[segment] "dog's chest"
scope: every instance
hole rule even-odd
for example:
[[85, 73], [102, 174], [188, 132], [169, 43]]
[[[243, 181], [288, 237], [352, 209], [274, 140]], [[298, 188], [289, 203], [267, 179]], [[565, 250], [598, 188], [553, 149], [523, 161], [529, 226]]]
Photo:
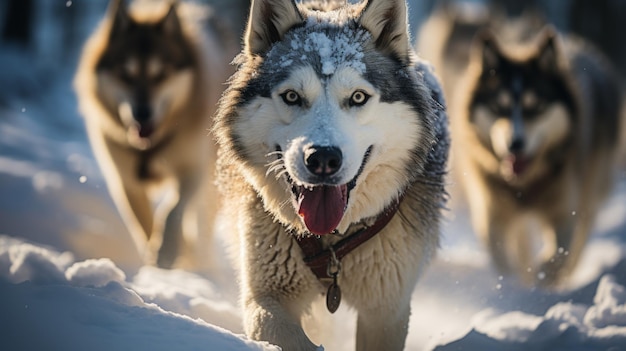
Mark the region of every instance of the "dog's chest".
[[[403, 287], [412, 289], [416, 282], [418, 277], [430, 258], [432, 252], [436, 251], [436, 245], [432, 242], [422, 240], [420, 236], [404, 231], [397, 226], [390, 225], [390, 230], [386, 230], [364, 243], [341, 259], [341, 269], [338, 275], [336, 283], [340, 288], [341, 292], [347, 303], [360, 305], [370, 303], [379, 299], [398, 299], [403, 293]], [[330, 293], [329, 287], [334, 283], [333, 279], [319, 279], [325, 293]]]

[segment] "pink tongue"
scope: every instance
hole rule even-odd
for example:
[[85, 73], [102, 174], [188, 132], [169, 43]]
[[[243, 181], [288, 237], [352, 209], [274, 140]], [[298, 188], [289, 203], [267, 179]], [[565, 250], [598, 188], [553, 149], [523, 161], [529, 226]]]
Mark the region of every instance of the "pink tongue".
[[318, 235], [328, 234], [335, 230], [343, 216], [347, 200], [347, 188], [345, 184], [341, 186], [317, 186], [311, 189], [303, 189], [300, 199], [300, 203], [298, 213], [303, 219], [306, 226], [311, 233]]
[[513, 172], [517, 175], [523, 174], [525, 170], [526, 170], [528, 162], [527, 161], [524, 157], [520, 156], [513, 156], [512, 166]]

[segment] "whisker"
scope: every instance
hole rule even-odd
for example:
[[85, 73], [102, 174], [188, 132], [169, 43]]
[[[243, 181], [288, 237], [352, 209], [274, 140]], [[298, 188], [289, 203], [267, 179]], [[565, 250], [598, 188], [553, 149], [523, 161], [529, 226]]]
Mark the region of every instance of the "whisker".
[[276, 172], [275, 177], [277, 180], [281, 178], [281, 177], [287, 173], [287, 171], [284, 167], [283, 169], [279, 171], [281, 172]]
[[269, 162], [266, 163], [266, 166], [273, 166], [278, 164], [282, 164], [284, 163], [282, 159], [276, 159], [278, 160], [273, 160]]
[[273, 167], [268, 167], [266, 171], [265, 176], [267, 177], [272, 173], [274, 173], [279, 169], [278, 166], [271, 166]]
[[275, 162], [273, 163], [268, 163], [266, 166], [268, 167], [268, 171], [273, 171], [277, 170], [281, 168], [285, 168], [284, 164], [281, 162]]
[[285, 167], [284, 162], [282, 158], [278, 158], [267, 163], [266, 166], [267, 168], [266, 173], [266, 177], [270, 175], [270, 173], [275, 173], [277, 178], [281, 177], [279, 176], [283, 174], [284, 174], [286, 170]]
[[266, 154], [265, 156], [268, 157], [277, 156], [282, 159], [283, 153], [284, 152], [276, 150], [278, 151], [273, 151]]
[[290, 205], [291, 203], [291, 201], [289, 200], [285, 200], [283, 201], [279, 204], [279, 208], [282, 209], [286, 206]]

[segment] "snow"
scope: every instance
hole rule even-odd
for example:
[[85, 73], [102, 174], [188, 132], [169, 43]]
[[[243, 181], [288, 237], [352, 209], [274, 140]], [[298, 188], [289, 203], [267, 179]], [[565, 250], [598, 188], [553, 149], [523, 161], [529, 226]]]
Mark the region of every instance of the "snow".
[[[267, 54], [266, 65], [271, 69], [275, 70], [287, 68], [295, 64], [300, 65], [304, 62], [319, 61], [321, 67], [320, 73], [327, 76], [331, 75], [341, 68], [349, 67], [361, 74], [365, 73], [366, 67], [362, 60], [364, 55], [361, 44], [370, 38], [369, 32], [362, 30], [355, 31], [346, 29], [338, 29], [328, 26], [330, 22], [321, 20], [308, 21], [306, 26], [294, 29], [285, 36], [285, 43], [276, 43]], [[319, 28], [327, 28], [320, 32]]]
[[[70, 85], [75, 59], [62, 62], [53, 70], [27, 54], [4, 47], [0, 51], [0, 85], [4, 87], [0, 92], [0, 312], [0, 350], [279, 350], [275, 346], [248, 340], [243, 334], [236, 282], [232, 268], [225, 257], [222, 232], [216, 226], [216, 246], [206, 254], [215, 256], [220, 265], [217, 272], [166, 270], [143, 266], [105, 188], [103, 180], [89, 148]], [[495, 273], [484, 250], [472, 233], [466, 209], [459, 206], [448, 212], [440, 253], [419, 282], [412, 298], [412, 309], [406, 350], [481, 350], [574, 350], [626, 350], [626, 171], [622, 169], [618, 183], [600, 214], [581, 261], [569, 284], [561, 291], [529, 289]], [[311, 312], [327, 329], [309, 329], [314, 340], [330, 350], [353, 350], [355, 342], [355, 313], [344, 304], [334, 315], [328, 314], [322, 303]], [[325, 40], [319, 39], [314, 49], [321, 54], [326, 52]], [[303, 50], [289, 60], [302, 60]], [[331, 70], [334, 63], [329, 57], [327, 70]]]
[[458, 341], [436, 348], [438, 350], [476, 349], [504, 350], [621, 350], [626, 344], [626, 297], [623, 286], [617, 283], [612, 275], [605, 275], [600, 280], [592, 305], [578, 304], [570, 302], [559, 302], [549, 308], [545, 315], [538, 316], [517, 311], [512, 311], [500, 314], [488, 309], [481, 312], [472, 319], [472, 331]]
[[[0, 236], [0, 308], [3, 312], [0, 322], [3, 337], [1, 343], [2, 349], [19, 350], [52, 349], [75, 350], [120, 350], [124, 349], [177, 350], [196, 350], [202, 347], [209, 347], [219, 350], [279, 350], [274, 346], [247, 340], [242, 336], [208, 323], [204, 319], [191, 317], [194, 313], [185, 314], [169, 312], [187, 307], [209, 316], [221, 316], [233, 320], [233, 308], [222, 303], [223, 307], [205, 298], [204, 293], [215, 294], [208, 282], [189, 273], [172, 271], [159, 272], [147, 266], [136, 276], [133, 282], [127, 282], [125, 274], [109, 258], [91, 259], [75, 262], [69, 252], [64, 253], [6, 236]], [[180, 292], [177, 284], [188, 288]]]

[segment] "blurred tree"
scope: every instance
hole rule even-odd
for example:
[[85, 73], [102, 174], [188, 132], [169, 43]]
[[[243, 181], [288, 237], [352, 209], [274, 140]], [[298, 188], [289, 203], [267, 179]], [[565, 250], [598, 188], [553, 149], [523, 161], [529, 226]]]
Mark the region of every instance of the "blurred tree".
[[33, 37], [32, 18], [33, 20], [33, 0], [8, 0], [7, 9], [5, 14], [4, 25], [2, 29], [2, 41], [14, 43], [27, 47], [31, 45]]
[[71, 49], [82, 39], [79, 35], [80, 32], [78, 26], [79, 25], [77, 16], [81, 11], [84, 4], [78, 1], [71, 1], [69, 6], [64, 5], [55, 9], [61, 19], [61, 23], [63, 24], [62, 39], [64, 49], [63, 52], [67, 56], [61, 59], [69, 59], [73, 53], [71, 53]]
[[490, 0], [487, 2], [493, 6], [499, 7], [509, 16], [515, 17], [521, 15], [525, 10], [534, 8], [538, 8], [538, 4], [537, 0], [526, 0], [522, 1], [518, 0]]
[[614, 62], [620, 71], [622, 75], [626, 75], [626, 42], [624, 39], [624, 33], [626, 33], [626, 1], [622, 0], [602, 0], [598, 1], [578, 0], [572, 0], [571, 10], [568, 17], [569, 27], [570, 31], [588, 39], [606, 53]]

